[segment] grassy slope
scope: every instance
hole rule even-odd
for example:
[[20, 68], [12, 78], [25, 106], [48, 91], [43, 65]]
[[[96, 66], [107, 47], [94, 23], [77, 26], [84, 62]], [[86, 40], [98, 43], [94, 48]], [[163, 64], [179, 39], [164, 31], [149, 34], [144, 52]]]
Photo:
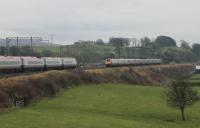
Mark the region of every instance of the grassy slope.
[[200, 84], [200, 74], [196, 74], [192, 75], [192, 77], [190, 79], [190, 81], [192, 85], [199, 86]]
[[[88, 86], [83, 86], [64, 91], [56, 98], [54, 98], [37, 103], [34, 104], [26, 108], [21, 110], [17, 110], [4, 115], [0, 115], [0, 126], [3, 128], [64, 128], [134, 128], [192, 128], [196, 128], [199, 126], [200, 114], [200, 104], [195, 104], [192, 108], [188, 109], [187, 114], [188, 121], [184, 122], [179, 120], [179, 112], [173, 109], [167, 107], [161, 97], [162, 88], [158, 87], [134, 86], [111, 85], [107, 84], [108, 85]], [[170, 122], [166, 120], [174, 120], [174, 122]]]

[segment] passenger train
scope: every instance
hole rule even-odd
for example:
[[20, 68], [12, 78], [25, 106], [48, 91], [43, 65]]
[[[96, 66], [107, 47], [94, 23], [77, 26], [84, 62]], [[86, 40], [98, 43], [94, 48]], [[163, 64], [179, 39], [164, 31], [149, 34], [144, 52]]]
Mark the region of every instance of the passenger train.
[[[43, 71], [51, 69], [57, 69], [76, 68], [78, 65], [77, 60], [74, 58], [68, 58], [62, 57], [64, 58], [54, 57], [40, 57], [42, 58], [34, 57], [23, 57], [5, 56], [0, 56], [0, 73], [9, 72], [15, 72], [34, 71]], [[135, 65], [151, 65], [160, 64], [162, 63], [161, 59], [119, 59], [108, 58], [105, 62], [105, 66], [110, 67], [122, 66]]]
[[200, 65], [196, 65], [195, 70], [196, 73], [200, 73]]
[[162, 60], [160, 59], [116, 59], [108, 58], [107, 60], [106, 58], [105, 65], [108, 67], [121, 66], [136, 65], [152, 65], [161, 64], [162, 62]]
[[0, 72], [22, 72], [28, 70], [40, 70], [57, 69], [74, 68], [77, 66], [77, 62], [75, 58], [62, 58], [44, 57], [40, 58], [34, 57], [22, 57], [4, 56], [0, 56]]

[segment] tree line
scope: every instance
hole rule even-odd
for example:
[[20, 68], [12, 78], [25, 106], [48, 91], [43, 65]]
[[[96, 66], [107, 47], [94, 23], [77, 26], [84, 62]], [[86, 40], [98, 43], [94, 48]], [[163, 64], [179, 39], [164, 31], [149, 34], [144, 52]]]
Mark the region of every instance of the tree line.
[[14, 46], [10, 46], [8, 50], [6, 47], [1, 46], [0, 49], [0, 55], [11, 56], [34, 56], [38, 57], [45, 56], [51, 56], [54, 54], [49, 50], [42, 50], [42, 52], [38, 52], [34, 50], [31, 46], [24, 46], [20, 47]]
[[[51, 57], [61, 57], [59, 56], [68, 57], [75, 57], [80, 61], [78, 62], [89, 63], [99, 62], [107, 58], [161, 58], [164, 63], [176, 63], [193, 62], [197, 61], [200, 57], [200, 44], [197, 43], [190, 46], [190, 43], [182, 39], [179, 47], [176, 41], [172, 37], [166, 36], [159, 36], [154, 39], [148, 37], [144, 37], [137, 41], [133, 39], [120, 37], [111, 37], [108, 42], [104, 42], [101, 38], [95, 41], [77, 41], [72, 45], [67, 45], [47, 47], [39, 47], [39, 51], [35, 48], [28, 46], [23, 46], [19, 47], [15, 46], [9, 46], [9, 55], [16, 56], [36, 56], [40, 57], [44, 56]], [[0, 55], [7, 55], [8, 49], [5, 47], [0, 47]], [[139, 42], [139, 44], [136, 43]]]
[[129, 38], [117, 37], [111, 37], [107, 43], [106, 43], [101, 39], [96, 40], [98, 41], [78, 41], [73, 44], [76, 45], [101, 45], [106, 47], [107, 46], [113, 46], [114, 48], [113, 50], [109, 51], [109, 54], [105, 57], [120, 58], [160, 58], [162, 59], [164, 63], [176, 63], [193, 62], [197, 61], [200, 57], [200, 44], [196, 43], [191, 46], [190, 47], [190, 43], [184, 40], [180, 40], [180, 46], [178, 46], [176, 41], [172, 37], [166, 36], [161, 36], [163, 35], [159, 36], [154, 39], [148, 38], [150, 37], [144, 37], [139, 40], [140, 45], [136, 44], [136, 41]]
[[[190, 43], [184, 40], [179, 41], [181, 42], [181, 43], [179, 47], [177, 46], [177, 42], [172, 38], [168, 36], [159, 36], [155, 39], [151, 39], [148, 37], [141, 38], [139, 42], [140, 42], [140, 45], [138, 47], [137, 45], [133, 46], [130, 45], [131, 41], [132, 40], [128, 38], [114, 37], [110, 38], [109, 43], [111, 45], [115, 47], [115, 51], [116, 57], [120, 58], [125, 56], [121, 53], [125, 50], [128, 54], [130, 51], [134, 51], [134, 53], [131, 53], [130, 57], [133, 58], [160, 58], [166, 63], [171, 63], [175, 62], [176, 63], [189, 62], [193, 62], [199, 59], [200, 55], [200, 44], [197, 43], [190, 46]], [[133, 55], [136, 54], [135, 56]]]

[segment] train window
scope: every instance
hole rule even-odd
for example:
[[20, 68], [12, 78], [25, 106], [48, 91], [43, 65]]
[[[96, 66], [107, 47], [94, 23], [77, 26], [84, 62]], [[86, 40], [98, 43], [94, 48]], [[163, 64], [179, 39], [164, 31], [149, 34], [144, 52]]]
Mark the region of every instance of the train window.
[[0, 61], [0, 65], [19, 65], [20, 64], [19, 61]]
[[111, 59], [109, 58], [108, 57], [107, 62], [111, 62]]
[[61, 64], [61, 62], [59, 61], [47, 61], [48, 64]]
[[38, 65], [36, 64], [41, 65], [44, 63], [41, 61], [29, 61], [26, 63], [32, 65], [30, 64], [36, 65], [34, 64]]

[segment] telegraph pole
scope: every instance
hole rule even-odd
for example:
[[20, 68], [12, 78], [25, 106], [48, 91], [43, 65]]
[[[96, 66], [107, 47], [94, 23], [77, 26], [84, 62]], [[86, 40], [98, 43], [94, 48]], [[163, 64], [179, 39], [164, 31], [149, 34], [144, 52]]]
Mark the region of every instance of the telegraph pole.
[[103, 49], [103, 54], [105, 59], [106, 57], [106, 52], [105, 54], [106, 49], [105, 51], [105, 45], [107, 44], [104, 44]]
[[19, 42], [19, 37], [16, 37], [17, 45], [18, 53], [18, 57], [20, 55]]
[[8, 57], [9, 53], [9, 43], [10, 41], [8, 37], [6, 37], [6, 54]]
[[60, 57], [62, 57], [62, 46], [60, 46]]
[[5, 45], [5, 56], [7, 56], [7, 52], [8, 54], [7, 50], [8, 52], [8, 40], [7, 42], [8, 38], [6, 36]]
[[18, 49], [19, 47], [19, 37], [16, 38], [17, 44]]
[[66, 53], [68, 57], [69, 55], [69, 45], [66, 45]]
[[51, 40], [50, 44], [53, 45], [54, 41], [54, 36], [55, 35], [51, 34]]
[[30, 39], [31, 41], [31, 49], [33, 45], [33, 38], [32, 35]]

